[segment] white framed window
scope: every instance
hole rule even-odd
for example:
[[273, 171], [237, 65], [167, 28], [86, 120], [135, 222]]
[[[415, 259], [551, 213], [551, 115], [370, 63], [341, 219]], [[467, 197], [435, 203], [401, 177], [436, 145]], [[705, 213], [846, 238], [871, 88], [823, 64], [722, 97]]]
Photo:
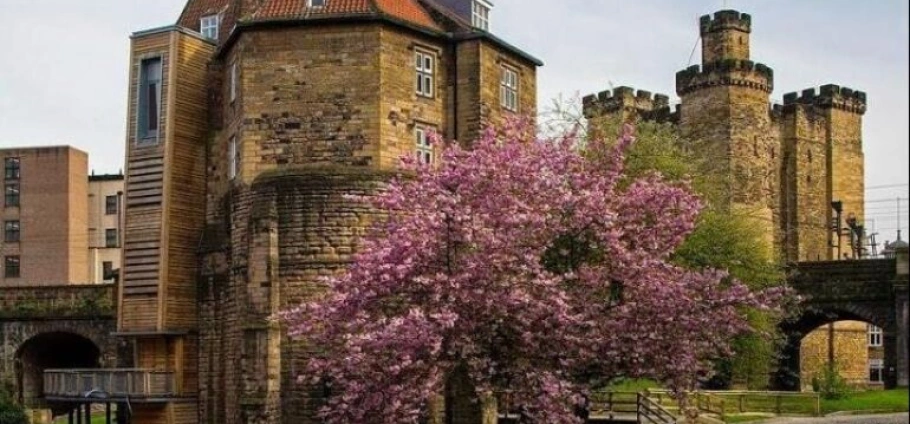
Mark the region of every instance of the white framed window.
[[490, 6], [488, 3], [475, 0], [472, 3], [472, 22], [474, 27], [485, 31], [489, 31], [489, 24]]
[[883, 343], [882, 341], [883, 333], [882, 328], [870, 324], [867, 326], [868, 330], [868, 347], [881, 347]]
[[212, 15], [203, 16], [200, 20], [200, 33], [206, 38], [213, 40], [218, 40], [219, 34], [220, 18], [220, 14], [216, 14]]
[[229, 165], [229, 179], [234, 180], [237, 178], [241, 170], [242, 160], [242, 153], [236, 136], [231, 136], [229, 143], [228, 155]]
[[311, 7], [320, 8], [325, 6], [327, 0], [308, 0], [308, 6]]
[[518, 92], [519, 88], [518, 73], [517, 71], [507, 66], [502, 66], [501, 71], [501, 81], [500, 88], [501, 106], [509, 111], [518, 112]]
[[237, 62], [235, 62], [231, 65], [230, 76], [230, 101], [233, 102], [236, 100], [238, 89], [239, 71]]
[[422, 164], [432, 164], [434, 159], [433, 148], [428, 134], [435, 129], [425, 126], [417, 125], [414, 130], [415, 146], [415, 154], [418, 162]]
[[884, 359], [869, 359], [869, 382], [879, 383], [883, 382], [884, 366]]
[[434, 97], [434, 93], [435, 55], [421, 51], [415, 51], [416, 89], [416, 93], [421, 96], [430, 98]]

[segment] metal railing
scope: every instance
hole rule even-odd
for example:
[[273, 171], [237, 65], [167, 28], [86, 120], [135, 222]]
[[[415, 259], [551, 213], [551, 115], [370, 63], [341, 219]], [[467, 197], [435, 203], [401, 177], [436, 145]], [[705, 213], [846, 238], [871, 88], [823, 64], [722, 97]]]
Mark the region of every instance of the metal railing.
[[49, 369], [44, 371], [44, 396], [59, 398], [85, 398], [91, 394], [100, 392], [111, 398], [130, 398], [134, 399], [149, 398], [164, 398], [177, 396], [174, 373], [136, 369]]

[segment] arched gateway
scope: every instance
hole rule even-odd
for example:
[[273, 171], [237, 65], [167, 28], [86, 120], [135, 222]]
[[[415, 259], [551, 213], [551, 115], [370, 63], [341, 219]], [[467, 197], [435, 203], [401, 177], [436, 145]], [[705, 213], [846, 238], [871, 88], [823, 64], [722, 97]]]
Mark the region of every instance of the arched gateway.
[[812, 262], [800, 263], [796, 265], [790, 278], [790, 283], [804, 299], [800, 313], [796, 318], [783, 323], [781, 327], [787, 339], [782, 352], [780, 366], [775, 382], [779, 389], [797, 390], [801, 387], [800, 376], [800, 343], [804, 336], [820, 326], [837, 321], [847, 320], [864, 321], [883, 329], [884, 363], [883, 377], [886, 388], [908, 385], [908, 295], [907, 247], [896, 251], [896, 258], [867, 260]]

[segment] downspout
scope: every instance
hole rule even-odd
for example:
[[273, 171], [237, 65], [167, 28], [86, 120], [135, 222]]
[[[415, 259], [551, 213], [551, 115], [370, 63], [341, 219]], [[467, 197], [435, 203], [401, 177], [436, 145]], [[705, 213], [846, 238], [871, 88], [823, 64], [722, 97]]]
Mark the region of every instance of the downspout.
[[458, 43], [453, 34], [449, 34], [451, 41], [453, 70], [453, 90], [452, 94], [453, 100], [453, 133], [452, 138], [457, 141], [459, 137], [459, 123], [458, 114], [459, 108], [458, 93], [459, 89], [458, 68], [458, 56], [457, 45]]

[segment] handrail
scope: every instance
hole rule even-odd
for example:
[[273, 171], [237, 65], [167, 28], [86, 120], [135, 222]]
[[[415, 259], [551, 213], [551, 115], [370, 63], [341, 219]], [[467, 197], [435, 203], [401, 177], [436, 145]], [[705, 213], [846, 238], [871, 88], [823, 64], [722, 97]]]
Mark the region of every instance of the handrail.
[[94, 391], [106, 393], [108, 397], [119, 398], [164, 398], [178, 396], [173, 372], [138, 369], [49, 369], [44, 371], [44, 396], [62, 398], [84, 398], [86, 394]]

